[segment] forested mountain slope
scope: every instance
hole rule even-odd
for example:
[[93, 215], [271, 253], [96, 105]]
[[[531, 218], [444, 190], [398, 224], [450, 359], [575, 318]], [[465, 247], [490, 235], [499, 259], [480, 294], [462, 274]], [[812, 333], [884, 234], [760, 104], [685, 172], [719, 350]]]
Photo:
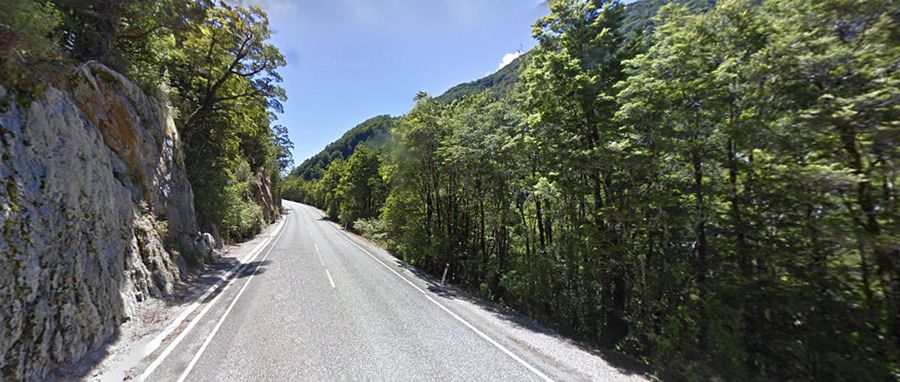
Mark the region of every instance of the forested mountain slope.
[[[371, 118], [357, 125], [346, 132], [337, 140], [329, 144], [320, 152], [311, 157], [292, 170], [291, 174], [306, 180], [319, 178], [330, 163], [338, 158], [346, 160], [352, 155], [357, 146], [363, 144], [377, 151], [382, 151], [390, 140], [390, 128], [397, 123], [397, 118], [386, 115]], [[506, 96], [518, 80], [519, 73], [527, 59], [527, 52], [496, 72], [478, 80], [454, 86], [434, 99], [447, 103], [460, 99], [465, 96], [487, 91], [498, 97]]]
[[365, 145], [380, 151], [389, 142], [391, 127], [396, 123], [396, 119], [388, 115], [381, 115], [369, 119], [359, 124], [346, 132], [337, 140], [329, 144], [320, 152], [305, 161], [291, 171], [292, 175], [307, 180], [319, 178], [326, 167], [337, 158], [345, 159], [349, 157], [359, 145]]
[[528, 52], [521, 55], [505, 66], [493, 73], [477, 80], [457, 85], [452, 87], [439, 96], [435, 97], [436, 100], [447, 103], [457, 100], [469, 95], [485, 92], [497, 97], [502, 97], [508, 95], [519, 78], [519, 74], [524, 66], [528, 59]]
[[640, 0], [629, 4], [627, 6], [622, 25], [622, 30], [626, 36], [631, 36], [635, 31], [640, 31], [646, 34], [652, 33], [653, 26], [653, 18], [661, 7], [667, 4], [672, 3], [686, 6], [690, 10], [697, 12], [705, 11], [715, 6], [716, 0]]
[[[307, 180], [319, 178], [329, 163], [338, 158], [347, 159], [359, 143], [372, 141], [377, 149], [384, 148], [384, 142], [390, 141], [388, 125], [397, 121], [388, 122], [385, 116], [379, 116], [363, 122], [349, 130], [337, 140], [331, 143], [320, 152], [311, 157], [292, 170], [292, 174]], [[487, 76], [473, 81], [456, 85], [433, 99], [443, 103], [449, 103], [471, 95], [486, 92], [493, 97], [506, 97], [519, 81], [520, 74], [529, 59], [529, 53], [525, 52], [507, 65]], [[645, 30], [652, 33], [652, 19], [660, 7], [671, 2], [685, 5], [698, 12], [712, 7], [716, 0], [640, 0], [629, 4], [624, 12], [623, 29], [625, 36], [631, 36], [635, 30]]]
[[331, 217], [382, 243], [409, 263], [437, 275], [450, 263], [450, 282], [528, 314], [577, 339], [642, 360], [673, 380], [894, 380], [900, 373], [900, 234], [897, 181], [900, 57], [900, 17], [894, 0], [730, 0], [700, 13], [706, 2], [675, 2], [658, 8], [652, 34], [636, 45], [624, 37], [641, 21], [627, 18], [629, 8], [603, 1], [551, 1], [551, 14], [534, 22], [538, 46], [529, 52], [512, 97], [498, 97], [489, 91], [466, 95], [454, 102], [419, 94], [414, 108], [396, 122], [387, 153], [359, 149], [346, 159], [330, 163], [319, 180], [289, 182], [291, 198], [323, 208]]

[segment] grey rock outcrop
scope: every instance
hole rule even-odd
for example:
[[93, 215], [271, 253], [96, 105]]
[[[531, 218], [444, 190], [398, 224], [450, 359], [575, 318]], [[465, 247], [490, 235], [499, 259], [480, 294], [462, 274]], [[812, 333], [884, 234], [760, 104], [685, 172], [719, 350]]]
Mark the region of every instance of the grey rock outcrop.
[[118, 326], [132, 315], [136, 304], [151, 296], [168, 295], [184, 271], [186, 262], [208, 259], [215, 244], [198, 232], [191, 189], [185, 175], [177, 131], [167, 106], [143, 93], [141, 89], [121, 75], [95, 62], [80, 66], [64, 80], [46, 84], [40, 93], [24, 104], [11, 87], [0, 92], [0, 270], [0, 347], [0, 370], [5, 379], [27, 380], [42, 379], [53, 365], [74, 361], [115, 337]]
[[253, 202], [262, 207], [263, 219], [268, 223], [274, 222], [281, 213], [281, 200], [276, 198], [269, 178], [264, 170], [261, 169], [253, 173], [249, 180], [249, 197]]

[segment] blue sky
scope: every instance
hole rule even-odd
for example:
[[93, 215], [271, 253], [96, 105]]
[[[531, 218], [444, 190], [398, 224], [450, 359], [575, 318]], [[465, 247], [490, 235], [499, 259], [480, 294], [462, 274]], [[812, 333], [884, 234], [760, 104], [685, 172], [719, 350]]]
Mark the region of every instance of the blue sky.
[[412, 108], [414, 95], [420, 90], [436, 95], [459, 83], [474, 80], [496, 71], [505, 55], [530, 49], [535, 43], [530, 36], [532, 23], [547, 12], [546, 6], [535, 0], [244, 0], [267, 10], [271, 27], [275, 32], [272, 41], [286, 57], [288, 65], [280, 70], [289, 99], [278, 122], [288, 127], [294, 146], [294, 158], [297, 165], [320, 150], [361, 121], [380, 114], [400, 115]]

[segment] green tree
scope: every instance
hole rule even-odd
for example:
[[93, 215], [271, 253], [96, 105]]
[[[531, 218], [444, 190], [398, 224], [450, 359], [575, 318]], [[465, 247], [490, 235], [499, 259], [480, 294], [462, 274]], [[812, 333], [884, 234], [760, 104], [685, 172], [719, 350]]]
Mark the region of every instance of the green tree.
[[[24, 0], [20, 1], [0, 1], [0, 51], [4, 56], [4, 62], [13, 50], [25, 60], [32, 61], [56, 57], [59, 55], [58, 48], [53, 40], [53, 32], [62, 21], [60, 11], [50, 3], [34, 0]], [[4, 78], [4, 83], [10, 83], [11, 79]], [[5, 68], [5, 72], [10, 70]]]
[[293, 157], [291, 152], [293, 148], [293, 143], [290, 139], [287, 127], [280, 125], [275, 125], [271, 127], [273, 133], [272, 140], [272, 144], [276, 149], [276, 153], [275, 158], [278, 164], [278, 169], [277, 174], [281, 174], [290, 169], [293, 165]]
[[340, 220], [350, 227], [359, 219], [369, 219], [377, 216], [384, 201], [386, 190], [386, 185], [380, 174], [381, 161], [377, 153], [364, 147], [358, 147], [347, 161], [337, 189], [342, 199], [340, 203]]
[[[885, 379], [893, 367], [877, 360], [896, 351], [890, 340], [889, 312], [874, 313], [879, 294], [867, 289], [870, 271], [867, 256], [878, 258], [874, 246], [864, 240], [871, 225], [862, 223], [866, 204], [866, 183], [879, 184], [863, 176], [849, 154], [880, 145], [866, 142], [865, 127], [848, 136], [836, 115], [850, 118], [858, 126], [890, 126], [890, 117], [871, 105], [824, 110], [835, 94], [885, 94], [885, 62], [874, 58], [895, 55], [887, 46], [884, 2], [851, 3], [842, 1], [773, 3], [761, 8], [749, 1], [727, 1], [701, 16], [673, 6], [662, 8], [649, 51], [626, 63], [629, 78], [620, 84], [622, 103], [618, 117], [624, 122], [626, 160], [638, 164], [636, 176], [650, 181], [638, 190], [635, 207], [643, 209], [651, 236], [633, 242], [648, 253], [638, 258], [642, 303], [633, 316], [652, 347], [654, 364], [702, 379], [723, 374], [730, 379], [750, 379], [753, 375], [786, 378], [834, 379], [844, 376], [867, 380]], [[863, 80], [846, 73], [867, 73], [881, 73]], [[662, 320], [653, 318], [660, 312], [674, 312]], [[890, 222], [889, 213], [875, 218]], [[791, 330], [784, 330], [784, 322], [793, 322]], [[853, 333], [843, 337], [824, 333]]]
[[624, 319], [624, 308], [627, 304], [621, 246], [625, 238], [616, 221], [615, 210], [608, 208], [615, 203], [616, 152], [607, 145], [619, 139], [613, 116], [617, 109], [615, 84], [622, 79], [621, 61], [628, 56], [619, 30], [624, 8], [616, 1], [551, 1], [550, 14], [535, 22], [533, 34], [540, 44], [532, 53], [532, 62], [524, 71], [525, 110], [529, 111], [528, 122], [545, 158], [541, 162], [549, 167], [540, 169], [550, 175], [549, 180], [574, 197], [570, 202], [577, 204], [576, 208], [562, 207], [570, 212], [561, 223], [577, 229], [558, 231], [560, 235], [567, 235], [562, 242], [571, 245], [561, 249], [569, 255], [568, 286], [583, 310], [571, 313], [570, 319], [587, 333], [599, 331], [605, 344], [612, 346], [628, 334]]
[[59, 39], [61, 50], [78, 61], [97, 60], [125, 74], [149, 90], [154, 90], [165, 82], [166, 62], [177, 50], [177, 42], [181, 40], [183, 34], [191, 30], [204, 19], [205, 11], [214, 7], [211, 1], [170, 0], [154, 1], [82, 0], [52, 0], [63, 16], [56, 35]]
[[241, 161], [249, 163], [251, 171], [276, 180], [281, 169], [277, 161], [279, 154], [283, 154], [278, 138], [270, 127], [274, 112], [281, 112], [281, 102], [285, 100], [284, 90], [277, 85], [282, 80], [276, 69], [286, 63], [276, 47], [266, 42], [271, 33], [265, 13], [257, 7], [246, 8], [221, 4], [206, 11], [204, 21], [181, 35], [181, 48], [175, 51], [168, 66], [174, 88], [178, 91], [176, 106], [180, 112], [176, 121], [184, 143], [189, 180], [194, 188], [199, 217], [205, 224], [218, 225], [225, 223], [224, 215], [229, 207], [225, 193], [226, 187], [241, 181], [234, 177]]
[[[441, 178], [436, 151], [447, 130], [439, 123], [440, 105], [424, 93], [419, 93], [416, 98], [416, 106], [392, 129], [392, 135], [396, 141], [392, 156], [394, 167], [389, 180], [391, 193], [387, 200], [383, 216], [390, 236], [395, 238], [394, 243], [395, 248], [412, 256], [409, 260], [414, 263], [430, 258], [438, 251], [441, 245], [436, 232], [440, 230], [442, 212], [439, 200]], [[418, 243], [413, 247], [410, 243]]]
[[316, 184], [315, 197], [318, 205], [322, 207], [329, 216], [333, 219], [339, 219], [341, 212], [341, 208], [343, 197], [340, 187], [342, 178], [345, 172], [346, 162], [341, 159], [336, 159], [327, 166], [322, 177]]

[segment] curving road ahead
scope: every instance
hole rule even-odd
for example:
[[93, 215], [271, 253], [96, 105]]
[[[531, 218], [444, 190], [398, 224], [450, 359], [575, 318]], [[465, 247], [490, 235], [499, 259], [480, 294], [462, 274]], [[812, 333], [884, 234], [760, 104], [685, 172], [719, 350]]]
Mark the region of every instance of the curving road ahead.
[[640, 376], [619, 370], [598, 357], [520, 317], [484, 303], [439, 289], [432, 278], [422, 277], [391, 255], [323, 219], [320, 211], [312, 207], [285, 201], [287, 214], [268, 234], [268, 238], [257, 246], [257, 254], [220, 293], [213, 295], [151, 354], [145, 358], [140, 380], [230, 381], [235, 380], [340, 380], [344, 379], [383, 380], [644, 380]]

